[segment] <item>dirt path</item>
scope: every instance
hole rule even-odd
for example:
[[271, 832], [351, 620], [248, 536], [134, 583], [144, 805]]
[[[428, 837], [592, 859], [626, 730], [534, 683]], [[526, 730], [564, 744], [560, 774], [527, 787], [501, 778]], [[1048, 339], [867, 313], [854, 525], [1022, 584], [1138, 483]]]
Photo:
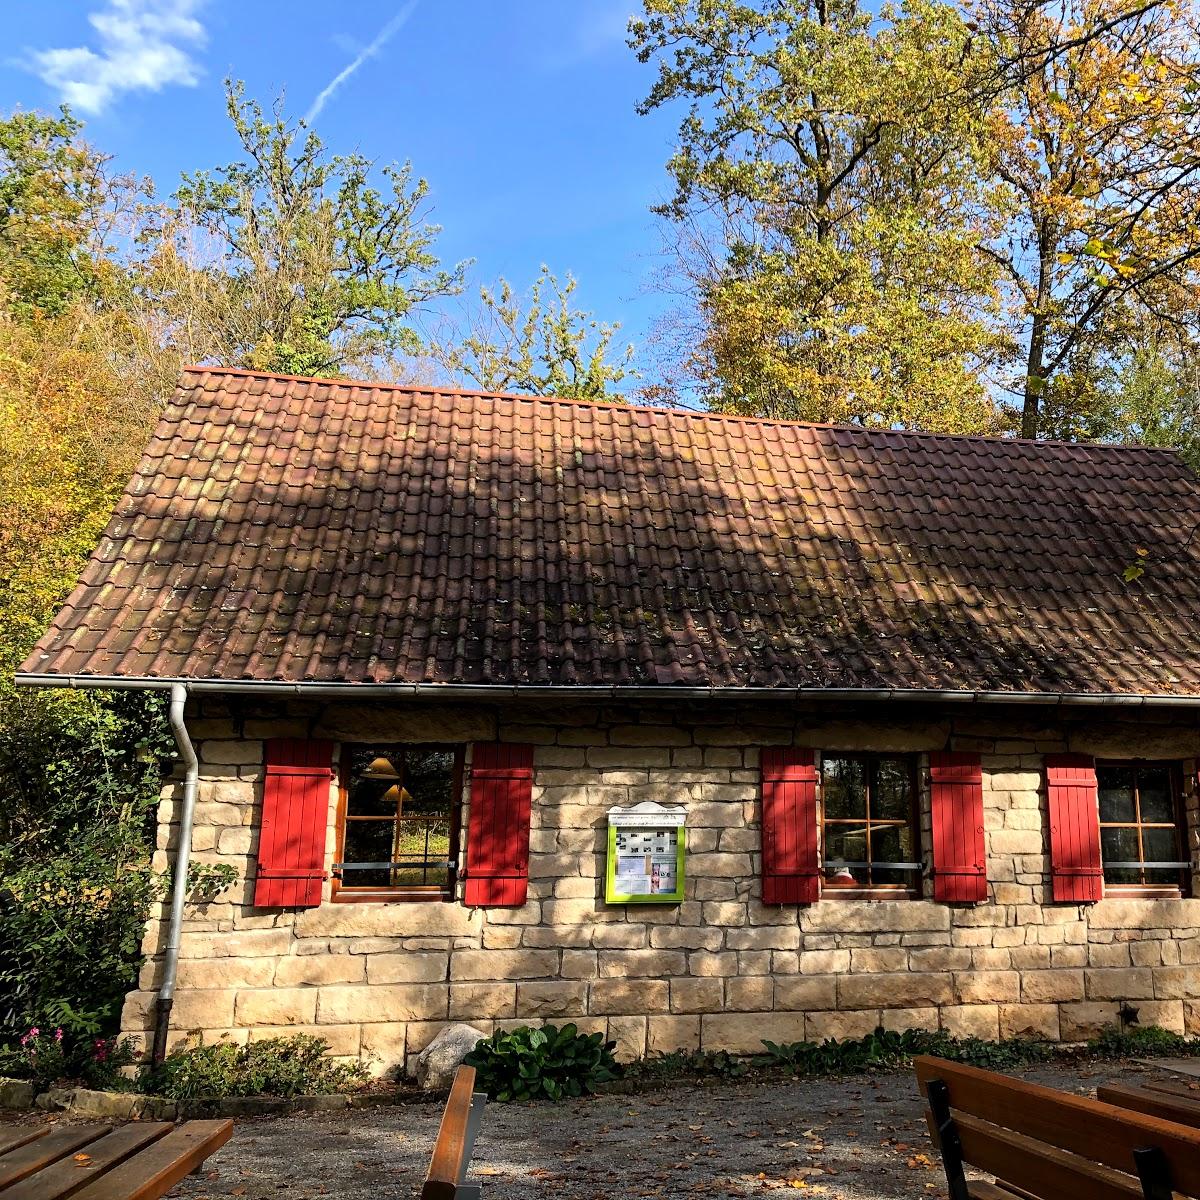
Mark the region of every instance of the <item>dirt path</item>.
[[[482, 1183], [485, 1200], [534, 1200], [539, 1197], [578, 1200], [634, 1200], [641, 1197], [754, 1196], [775, 1190], [799, 1191], [833, 1200], [900, 1200], [944, 1194], [944, 1176], [926, 1135], [911, 1073], [848, 1080], [763, 1083], [750, 1081], [691, 1086], [636, 1097], [608, 1096], [547, 1106], [490, 1105], [476, 1150], [474, 1176]], [[233, 1141], [210, 1161], [203, 1175], [188, 1178], [173, 1194], [183, 1200], [261, 1199], [282, 1195], [287, 1200], [330, 1196], [342, 1200], [404, 1200], [418, 1193], [438, 1125], [440, 1106], [424, 1104], [239, 1122]], [[1144, 1068], [1106, 1065], [1092, 1069], [1038, 1068], [1025, 1074], [1032, 1080], [1087, 1094], [1105, 1079], [1144, 1073]]]

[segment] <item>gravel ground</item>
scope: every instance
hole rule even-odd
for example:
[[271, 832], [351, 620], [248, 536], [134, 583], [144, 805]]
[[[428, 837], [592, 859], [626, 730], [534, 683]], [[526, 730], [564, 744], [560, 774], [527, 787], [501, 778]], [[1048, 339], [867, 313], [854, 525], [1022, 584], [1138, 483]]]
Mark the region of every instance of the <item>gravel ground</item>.
[[[572, 1200], [634, 1200], [641, 1197], [752, 1196], [779, 1189], [800, 1190], [832, 1200], [900, 1200], [944, 1194], [944, 1174], [926, 1136], [912, 1073], [836, 1081], [680, 1083], [674, 1089], [634, 1096], [605, 1096], [553, 1105], [489, 1105], [475, 1153], [473, 1176], [482, 1184], [485, 1200], [531, 1200], [560, 1196]], [[400, 1200], [418, 1195], [439, 1122], [440, 1104], [420, 1104], [301, 1116], [241, 1120], [231, 1142], [171, 1194], [180, 1200], [283, 1199]], [[1104, 1064], [1091, 1068], [1040, 1068], [1024, 1073], [1025, 1078], [1087, 1095], [1103, 1080], [1145, 1074], [1146, 1067]]]

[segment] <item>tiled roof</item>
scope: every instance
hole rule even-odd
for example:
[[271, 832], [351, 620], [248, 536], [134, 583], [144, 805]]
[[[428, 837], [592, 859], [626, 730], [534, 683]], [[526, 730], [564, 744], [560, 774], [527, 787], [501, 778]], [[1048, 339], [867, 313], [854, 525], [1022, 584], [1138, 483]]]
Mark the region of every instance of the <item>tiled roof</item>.
[[[1200, 495], [1196, 479], [1170, 451], [917, 434], [739, 419], [658, 409], [276, 377], [228, 370], [187, 372], [80, 583], [24, 667], [25, 673], [267, 681], [946, 690], [1200, 695]], [[1121, 579], [1140, 547], [1148, 552], [1141, 581]]]

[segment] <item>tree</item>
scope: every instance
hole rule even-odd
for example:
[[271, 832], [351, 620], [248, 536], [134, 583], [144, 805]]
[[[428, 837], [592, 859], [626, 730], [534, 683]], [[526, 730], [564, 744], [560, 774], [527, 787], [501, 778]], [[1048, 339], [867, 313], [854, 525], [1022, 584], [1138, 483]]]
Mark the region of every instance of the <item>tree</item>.
[[1200, 109], [1196, 104], [1200, 65], [1188, 8], [1166, 4], [1126, 11], [1112, 0], [1064, 0], [1059, 8], [985, 1], [978, 14], [983, 32], [1001, 55], [1020, 65], [990, 109], [990, 207], [1002, 224], [983, 247], [1000, 269], [1015, 333], [1024, 348], [1017, 388], [1022, 407], [1021, 433], [1033, 438], [1041, 431], [1043, 407], [1060, 414], [1087, 400], [1124, 351], [1158, 329], [1193, 338], [1200, 320]]
[[0, 120], [0, 271], [7, 309], [28, 316], [38, 313], [60, 315], [74, 298], [94, 290], [98, 265], [93, 252], [102, 214], [112, 195], [106, 172], [106, 159], [79, 139], [81, 124], [64, 107], [57, 117], [21, 111]]
[[186, 175], [170, 206], [143, 235], [148, 251], [139, 286], [160, 311], [164, 335], [186, 359], [306, 375], [338, 374], [351, 369], [368, 370], [377, 357], [419, 348], [410, 320], [427, 301], [459, 291], [464, 263], [450, 271], [441, 269], [431, 247], [439, 229], [421, 220], [428, 184], [413, 179], [409, 164], [382, 167], [387, 194], [370, 185], [373, 164], [361, 155], [329, 155], [316, 133], [286, 123], [278, 105], [269, 119], [255, 102], [243, 98], [242, 84], [227, 81], [227, 111], [245, 157], [218, 169]]
[[873, 16], [850, 0], [646, 0], [646, 18], [631, 24], [631, 42], [642, 61], [658, 60], [659, 75], [641, 111], [683, 100], [690, 105], [679, 131], [680, 148], [669, 164], [676, 195], [659, 211], [687, 231], [683, 266], [707, 331], [694, 361], [705, 399], [720, 409], [815, 419], [976, 430], [996, 427], [997, 417], [984, 383], [987, 374], [1013, 347], [996, 320], [995, 267], [978, 252], [983, 124], [978, 113], [958, 101], [967, 75], [980, 69], [969, 29], [953, 6], [918, 0]]
[[487, 391], [518, 392], [595, 400], [621, 401], [623, 396], [609, 391], [636, 377], [632, 364], [634, 350], [631, 344], [618, 356], [609, 356], [619, 326], [600, 323], [589, 313], [571, 307], [577, 282], [569, 273], [562, 284], [544, 264], [529, 291], [528, 303], [523, 310], [508, 281], [501, 279], [496, 289], [481, 288], [480, 309], [469, 319], [470, 329], [436, 342], [432, 348], [435, 360], [454, 376]]

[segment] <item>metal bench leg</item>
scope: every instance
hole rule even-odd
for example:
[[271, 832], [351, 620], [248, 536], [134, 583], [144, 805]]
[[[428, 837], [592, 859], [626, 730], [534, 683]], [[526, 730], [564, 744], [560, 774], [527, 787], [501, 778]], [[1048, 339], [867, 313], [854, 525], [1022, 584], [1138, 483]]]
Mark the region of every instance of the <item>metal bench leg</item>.
[[970, 1200], [963, 1164], [961, 1141], [951, 1111], [948, 1087], [943, 1080], [935, 1079], [927, 1084], [926, 1092], [934, 1118], [948, 1186], [949, 1200]]
[[1173, 1193], [1169, 1160], [1159, 1147], [1146, 1147], [1133, 1150], [1134, 1161], [1145, 1200], [1172, 1200]]

